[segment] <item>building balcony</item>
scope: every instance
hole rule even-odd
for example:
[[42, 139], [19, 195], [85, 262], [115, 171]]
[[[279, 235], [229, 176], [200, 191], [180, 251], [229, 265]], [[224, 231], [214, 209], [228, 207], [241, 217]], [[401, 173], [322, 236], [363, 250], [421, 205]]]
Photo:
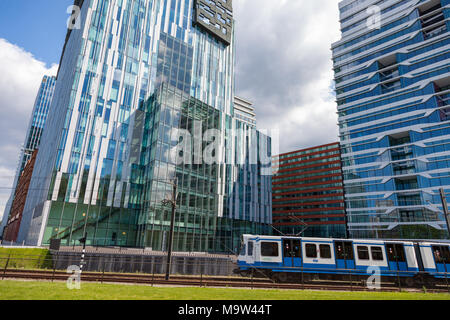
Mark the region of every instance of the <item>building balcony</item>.
[[400, 74], [399, 73], [398, 69], [394, 69], [386, 72], [380, 72], [380, 82], [382, 82], [399, 77]]

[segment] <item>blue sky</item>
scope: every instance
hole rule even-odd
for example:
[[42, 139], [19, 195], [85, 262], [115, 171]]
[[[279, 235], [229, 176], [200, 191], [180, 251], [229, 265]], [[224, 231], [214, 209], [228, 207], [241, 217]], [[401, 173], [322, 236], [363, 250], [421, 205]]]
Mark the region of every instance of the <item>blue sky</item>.
[[3, 38], [33, 54], [35, 58], [46, 63], [48, 67], [54, 63], [59, 63], [60, 56], [65, 37], [67, 20], [70, 15], [66, 12], [68, 7], [73, 4], [73, 0], [0, 0], [0, 38]]

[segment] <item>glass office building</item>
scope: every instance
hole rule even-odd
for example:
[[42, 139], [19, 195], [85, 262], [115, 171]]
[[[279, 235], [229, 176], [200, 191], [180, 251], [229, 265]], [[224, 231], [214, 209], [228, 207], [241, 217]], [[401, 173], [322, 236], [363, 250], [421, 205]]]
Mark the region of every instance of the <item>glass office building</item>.
[[[271, 139], [255, 130], [239, 137], [241, 122], [234, 117], [234, 55], [232, 1], [172, 0], [87, 0], [76, 2], [81, 8], [79, 28], [69, 29], [61, 61], [49, 125], [44, 132], [30, 187], [32, 194], [28, 196], [19, 237], [29, 244], [48, 244], [51, 239], [61, 239], [63, 245], [80, 244], [76, 241], [87, 231], [87, 245], [142, 247], [162, 250], [167, 248], [171, 209], [163, 206], [161, 201], [170, 197], [173, 180], [176, 176], [179, 191], [174, 244], [176, 251], [226, 251], [238, 246], [240, 231], [260, 232], [271, 222], [271, 177], [260, 174], [264, 167], [270, 168]], [[202, 135], [204, 128], [215, 129], [218, 135], [204, 137], [206, 144], [200, 139], [192, 139], [192, 162], [179, 163], [168, 156], [176, 145], [191, 139], [181, 134]], [[202, 160], [202, 147], [215, 150], [216, 162], [206, 165]], [[257, 157], [247, 161], [255, 145]], [[249, 178], [257, 179], [255, 184], [246, 184]], [[190, 152], [184, 150], [183, 161]], [[33, 189], [39, 182], [42, 187]]]
[[[198, 100], [175, 88], [163, 84], [142, 108], [144, 121], [143, 146], [140, 165], [136, 167], [136, 177], [142, 177], [142, 184], [136, 184], [143, 189], [138, 193], [143, 198], [135, 200], [143, 205], [138, 221], [139, 245], [150, 244], [157, 248], [164, 247], [165, 236], [170, 220], [170, 209], [163, 206], [163, 200], [169, 198], [173, 188], [172, 181], [177, 181], [178, 193], [177, 204], [178, 206], [174, 248], [183, 251], [220, 251], [235, 250], [240, 241], [241, 232], [266, 233], [262, 225], [270, 219], [270, 176], [261, 175], [257, 165], [259, 158], [252, 167], [250, 159], [240, 159], [225, 150], [250, 150], [252, 144], [268, 152], [270, 145], [268, 138], [240, 121]], [[236, 124], [245, 127], [244, 136], [234, 135]], [[233, 148], [232, 142], [242, 144]]]
[[450, 12], [448, 0], [377, 0], [344, 0], [340, 4], [342, 39], [332, 45], [338, 108], [349, 232], [351, 237], [419, 239], [441, 239], [449, 237], [439, 190], [442, 188], [450, 195], [450, 111], [449, 104], [450, 84], [449, 48], [450, 41], [449, 22]]
[[55, 87], [56, 77], [52, 76], [44, 76], [41, 83], [31, 117], [23, 150], [23, 154], [21, 155], [20, 172], [24, 169], [25, 165], [32, 157], [34, 150], [38, 149], [43, 131], [45, 126], [48, 115], [50, 105], [52, 101]]
[[6, 225], [9, 215], [11, 207], [15, 194], [18, 181], [23, 171], [25, 166], [31, 158], [35, 150], [39, 147], [42, 134], [48, 115], [50, 105], [52, 101], [55, 87], [56, 78], [52, 76], [44, 76], [42, 80], [32, 111], [24, 144], [21, 150], [19, 158], [19, 162], [13, 184], [12, 192], [4, 213], [2, 226]]

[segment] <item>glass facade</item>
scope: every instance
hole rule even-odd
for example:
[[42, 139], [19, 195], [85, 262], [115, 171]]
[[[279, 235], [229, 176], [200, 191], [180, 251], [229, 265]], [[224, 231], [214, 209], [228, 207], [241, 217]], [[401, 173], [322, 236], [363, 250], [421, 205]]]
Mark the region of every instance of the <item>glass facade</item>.
[[[136, 175], [144, 177], [142, 183], [142, 199], [138, 200], [143, 204], [138, 223], [139, 233], [139, 244], [159, 248], [164, 248], [170, 225], [171, 208], [163, 205], [163, 199], [170, 199], [173, 187], [173, 181], [177, 181], [178, 195], [177, 202], [178, 206], [174, 240], [174, 249], [182, 251], [226, 251], [237, 246], [240, 241], [240, 230], [249, 226], [251, 231], [267, 233], [262, 225], [270, 220], [270, 177], [260, 176], [256, 170], [249, 170], [244, 166], [229, 159], [226, 154], [221, 154], [224, 149], [225, 137], [235, 132], [230, 126], [234, 122], [240, 124], [237, 120], [171, 86], [163, 85], [148, 101], [144, 106], [145, 118], [141, 164], [137, 169]], [[254, 141], [256, 145], [267, 143], [268, 138], [257, 132]], [[243, 175], [260, 179], [254, 183], [250, 180], [246, 183], [240, 179]], [[235, 170], [239, 176], [234, 180], [231, 174]], [[252, 198], [252, 191], [260, 196]], [[238, 205], [238, 209], [233, 208], [234, 203]], [[252, 228], [250, 222], [257, 222]], [[208, 155], [214, 160], [209, 162]]]
[[330, 144], [287, 153], [274, 157], [273, 166], [276, 172], [273, 177], [273, 226], [284, 235], [300, 235], [306, 237], [339, 238], [346, 238], [346, 222], [344, 192], [339, 143]]
[[52, 101], [55, 87], [56, 78], [52, 76], [44, 76], [41, 83], [33, 108], [24, 144], [19, 157], [19, 161], [13, 185], [11, 197], [9, 199], [4, 213], [2, 225], [5, 225], [8, 218], [12, 203], [15, 194], [18, 181], [26, 165], [31, 158], [35, 150], [39, 147], [41, 138], [46, 122], [50, 105]]
[[41, 83], [35, 103], [33, 108], [32, 115], [27, 133], [26, 141], [24, 146], [23, 155], [21, 160], [20, 173], [28, 162], [33, 154], [34, 150], [39, 149], [40, 141], [48, 115], [49, 108], [52, 101], [55, 87], [56, 78], [52, 76], [44, 76]]
[[[227, 159], [228, 153], [237, 152], [235, 138], [232, 147], [227, 148], [227, 128], [240, 122], [234, 118], [234, 45], [195, 25], [193, 20], [195, 9], [193, 0], [85, 0], [81, 8], [80, 21], [81, 28], [69, 31], [57, 79], [50, 130], [44, 132], [42, 148], [38, 155], [31, 185], [41, 183], [40, 189], [28, 197], [20, 235], [30, 244], [48, 244], [51, 238], [60, 238], [65, 246], [75, 243], [85, 231], [89, 234], [87, 244], [148, 247], [158, 250], [166, 248], [169, 210], [161, 206], [161, 197], [167, 197], [167, 180], [177, 176], [180, 192], [180, 211], [177, 215], [175, 249], [186, 251], [218, 251], [221, 247], [217, 234], [226, 230], [228, 235], [240, 228], [239, 220], [255, 224], [268, 224], [271, 219], [269, 188], [265, 183], [264, 198], [251, 198], [257, 205], [264, 204], [262, 212], [246, 215], [245, 209], [237, 212], [226, 191], [236, 192], [236, 172], [248, 169]], [[189, 124], [197, 118], [219, 132], [217, 152], [219, 165], [201, 165], [194, 161], [195, 168], [178, 167], [168, 159], [173, 134], [180, 132], [180, 126]], [[265, 142], [266, 152], [270, 155], [270, 139], [259, 133], [255, 133]], [[232, 164], [234, 176], [230, 174], [222, 163]], [[203, 130], [195, 126], [190, 133], [195, 135]], [[185, 101], [189, 106], [187, 115], [182, 114]], [[226, 247], [234, 247], [228, 236]], [[230, 217], [233, 223], [220, 222]], [[257, 184], [253, 188], [257, 190], [261, 187]], [[203, 146], [194, 146], [196, 151]]]
[[450, 123], [448, 101], [450, 82], [449, 53], [447, 48], [450, 40], [449, 23], [450, 12], [448, 0], [433, 0], [427, 1], [411, 0], [391, 1], [348, 0], [340, 2], [342, 39], [332, 45], [338, 109], [348, 224], [350, 237], [361, 238], [441, 239], [449, 237], [439, 191], [441, 187], [450, 195]]

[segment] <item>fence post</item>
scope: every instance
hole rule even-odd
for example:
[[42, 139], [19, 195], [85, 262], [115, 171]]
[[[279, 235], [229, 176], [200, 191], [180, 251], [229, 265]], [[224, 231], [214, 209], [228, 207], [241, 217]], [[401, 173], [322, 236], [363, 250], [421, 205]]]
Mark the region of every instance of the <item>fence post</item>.
[[350, 271], [349, 273], [350, 277], [351, 291], [353, 291], [353, 282], [352, 275], [352, 271], [350, 268], [349, 272]]
[[7, 270], [8, 265], [10, 260], [11, 254], [9, 254], [8, 257], [7, 262], [6, 262], [3, 274], [2, 279], [3, 280]]
[[111, 263], [112, 268], [111, 272], [116, 273], [116, 260], [114, 254], [112, 257], [112, 265]]
[[401, 281], [399, 273], [399, 271], [397, 268], [397, 279], [400, 293], [402, 290]]
[[302, 262], [301, 273], [302, 271], [301, 276], [302, 288], [304, 291], [304, 269], [303, 264]]
[[204, 286], [203, 285], [203, 269], [200, 264], [201, 279], [200, 283], [200, 287]]
[[254, 283], [253, 285], [254, 279], [253, 281], [254, 275], [254, 270], [252, 267], [251, 280], [251, 288], [253, 291]]
[[103, 284], [104, 275], [105, 273], [106, 264], [106, 260], [104, 257], [103, 262], [103, 264], [101, 282]]
[[449, 289], [448, 276], [448, 272], [446, 269], [445, 273], [445, 277], [446, 281], [447, 291], [450, 292]]
[[154, 282], [155, 266], [156, 262], [155, 259], [152, 259], [152, 280], [151, 285], [153, 288]]
[[[211, 275], [209, 271], [208, 273], [208, 269], [209, 265], [207, 265], [205, 260], [204, 259], [200, 259], [200, 265], [202, 273], [206, 274], [204, 275], [206, 276]], [[205, 280], [204, 287], [207, 288], [208, 284], [207, 280], [206, 282]]]
[[[421, 275], [420, 280], [421, 278], [421, 282], [423, 293], [426, 293], [427, 291], [427, 284], [426, 286], [424, 275]], [[422, 274], [422, 272], [419, 272], [419, 274]]]
[[54, 264], [52, 279], [52, 283], [54, 280], [55, 274], [58, 260], [59, 256], [58, 252], [57, 254], [56, 252], [56, 260]]

